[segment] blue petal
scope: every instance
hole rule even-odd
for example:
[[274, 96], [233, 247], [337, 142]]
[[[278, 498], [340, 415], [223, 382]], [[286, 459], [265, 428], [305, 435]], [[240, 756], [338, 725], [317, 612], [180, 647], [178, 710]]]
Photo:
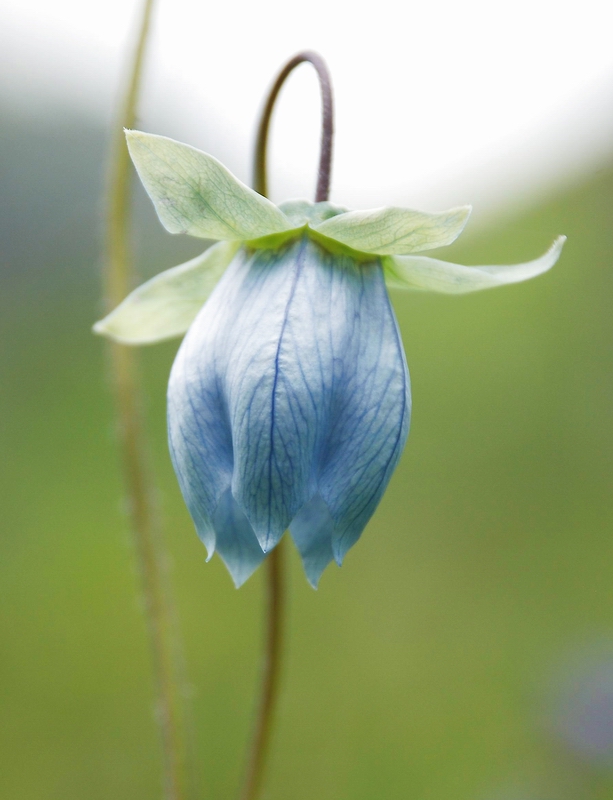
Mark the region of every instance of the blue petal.
[[[174, 365], [169, 390], [169, 420], [171, 447], [181, 486], [201, 536], [208, 542], [216, 537], [237, 574], [244, 558], [246, 574], [256, 566], [256, 551], [240, 556], [249, 539], [247, 526], [234, 508], [221, 519], [217, 507], [228, 488], [265, 552], [276, 544], [290, 523], [310, 580], [314, 585], [333, 554], [339, 563], [376, 508], [399, 457], [407, 434], [410, 404], [408, 375], [396, 323], [385, 289], [380, 260], [359, 264], [349, 256], [329, 253], [307, 235], [274, 250], [242, 251], [234, 260], [188, 332]], [[229, 543], [233, 535], [242, 540], [240, 546]]]
[[193, 519], [199, 535], [206, 547], [210, 560], [215, 550], [216, 538], [213, 518], [221, 496], [230, 486], [233, 462], [230, 429], [222, 413], [223, 407], [213, 377], [205, 370], [199, 371], [197, 363], [190, 361], [188, 349], [182, 347], [171, 371], [168, 393], [168, 425], [170, 454], [184, 498]]
[[234, 499], [229, 488], [221, 497], [213, 518], [213, 522], [216, 533], [216, 548], [232, 577], [237, 588], [241, 586], [253, 573], [265, 557], [251, 526], [247, 518]]
[[291, 523], [290, 530], [293, 539], [301, 555], [306, 575], [313, 588], [317, 588], [321, 575], [329, 563], [333, 560], [332, 535], [334, 528], [334, 522], [327, 506], [319, 494], [314, 496], [298, 513]]
[[320, 410], [309, 395], [309, 389], [300, 378], [301, 359], [294, 347], [294, 328], [301, 276], [306, 268], [308, 239], [302, 238], [281, 250], [257, 251], [253, 254], [246, 276], [228, 313], [228, 325], [234, 331], [224, 334], [226, 371], [225, 379], [235, 450], [235, 466], [232, 485], [233, 494], [246, 513], [264, 550], [268, 551], [278, 542], [294, 516], [313, 494], [312, 467], [318, 442]]
[[352, 353], [348, 353], [349, 365], [339, 391], [340, 412], [330, 430], [319, 482], [321, 495], [327, 504], [335, 521], [332, 544], [335, 559], [340, 566], [346, 553], [357, 540], [381, 499], [404, 448], [409, 429], [411, 402], [409, 376], [399, 331], [383, 282], [382, 273], [378, 270], [365, 279], [369, 284], [361, 296], [354, 319], [354, 330], [351, 336]]

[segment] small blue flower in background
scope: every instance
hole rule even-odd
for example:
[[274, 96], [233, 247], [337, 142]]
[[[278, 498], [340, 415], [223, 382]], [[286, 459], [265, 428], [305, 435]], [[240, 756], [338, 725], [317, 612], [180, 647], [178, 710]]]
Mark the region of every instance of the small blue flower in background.
[[550, 688], [547, 706], [546, 726], [565, 746], [572, 753], [594, 767], [613, 769], [613, 644], [606, 640], [597, 640], [578, 650], [563, 664]]
[[217, 550], [239, 587], [253, 572], [288, 529], [300, 553], [309, 582], [315, 587], [325, 567], [333, 560], [340, 564], [376, 509], [401, 454], [408, 432], [411, 407], [409, 377], [399, 332], [385, 286], [459, 294], [525, 280], [548, 270], [558, 259], [565, 238], [560, 236], [546, 254], [531, 263], [508, 266], [465, 267], [414, 254], [451, 243], [462, 232], [471, 208], [464, 207], [433, 215], [393, 207], [356, 213], [329, 203], [287, 202], [277, 207], [241, 183], [211, 156], [167, 138], [131, 131], [127, 139], [135, 166], [166, 230], [219, 241], [197, 258], [158, 275], [133, 292], [119, 307], [95, 326], [95, 331], [127, 344], [149, 344], [186, 333], [172, 369], [167, 397], [170, 451], [181, 490], [210, 558]]

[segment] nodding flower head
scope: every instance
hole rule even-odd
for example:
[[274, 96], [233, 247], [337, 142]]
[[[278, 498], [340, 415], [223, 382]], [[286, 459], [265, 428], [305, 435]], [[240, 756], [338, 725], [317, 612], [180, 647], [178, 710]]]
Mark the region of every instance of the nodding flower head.
[[558, 238], [548, 252], [533, 262], [509, 266], [466, 267], [415, 254], [451, 243], [462, 232], [471, 208], [456, 208], [440, 214], [428, 214], [395, 207], [353, 212], [326, 202], [291, 201], [276, 206], [240, 182], [212, 156], [164, 137], [131, 131], [126, 135], [134, 164], [163, 224], [170, 231], [219, 241], [200, 256], [153, 278], [135, 291], [95, 327], [95, 331], [127, 344], [149, 344], [186, 333], [171, 372], [168, 393], [168, 424], [171, 455], [182, 493], [210, 558], [217, 550], [238, 587], [249, 577], [288, 529], [300, 553], [308, 579], [314, 587], [332, 559], [340, 564], [374, 513], [402, 452], [408, 434], [411, 407], [409, 377], [398, 327], [385, 286], [458, 294], [525, 280], [548, 270], [558, 258], [565, 237]]

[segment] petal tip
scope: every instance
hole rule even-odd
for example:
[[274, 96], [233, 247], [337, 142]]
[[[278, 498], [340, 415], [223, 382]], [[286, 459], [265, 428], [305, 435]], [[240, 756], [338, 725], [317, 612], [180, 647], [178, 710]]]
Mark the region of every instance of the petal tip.
[[556, 237], [551, 245], [544, 255], [539, 260], [543, 266], [540, 272], [548, 272], [558, 261], [567, 238], [565, 235], [560, 235]]
[[313, 590], [318, 590], [322, 575], [330, 562], [329, 560], [325, 563], [317, 562], [313, 561], [309, 563], [309, 559], [303, 559], [303, 566], [307, 580]]
[[459, 221], [460, 225], [460, 229], [456, 235], [456, 238], [462, 233], [468, 222], [472, 214], [473, 206], [469, 204], [466, 204], [452, 209], [452, 213]]
[[241, 587], [254, 573], [258, 568], [262, 562], [263, 558], [252, 553], [239, 553], [223, 548], [218, 550], [220, 556], [231, 577], [234, 584], [237, 589]]
[[281, 539], [283, 534], [280, 536], [276, 536], [269, 532], [262, 536], [258, 536], [256, 532], [256, 537], [259, 545], [266, 556], [269, 553], [277, 546]]
[[104, 337], [113, 342], [129, 346], [140, 345], [150, 343], [145, 340], [122, 335], [113, 329], [112, 322], [110, 325], [108, 321], [112, 314], [93, 324], [91, 331], [96, 335]]
[[560, 256], [567, 239], [567, 235], [558, 235], [554, 240], [552, 244], [549, 249], [548, 253], [552, 258], [550, 266], [554, 266], [557, 262]]
[[139, 142], [141, 142], [143, 138], [143, 134], [139, 131], [131, 129], [124, 128], [124, 133], [126, 141], [128, 148], [131, 153], [131, 147]]
[[244, 584], [251, 576], [254, 573], [252, 572], [248, 574], [236, 574], [230, 573], [235, 589], [240, 589]]
[[249, 521], [258, 544], [261, 549], [262, 553], [266, 555], [278, 545], [284, 534], [287, 526], [281, 525], [270, 526], [263, 524], [262, 525], [254, 524], [253, 516], [246, 514]]
[[116, 333], [113, 329], [112, 324], [109, 324], [109, 318], [111, 315], [108, 316], [96, 322], [91, 329], [94, 334], [98, 336], [101, 336], [111, 341], [127, 345], [137, 343], [126, 339], [125, 339]]
[[557, 236], [552, 245], [552, 249], [555, 248], [561, 250], [563, 246], [567, 240], [567, 236], [565, 235], [561, 235]]
[[307, 580], [313, 590], [317, 590], [323, 574], [329, 564], [331, 559], [326, 560], [325, 563], [318, 559], [319, 560], [303, 559], [303, 566]]

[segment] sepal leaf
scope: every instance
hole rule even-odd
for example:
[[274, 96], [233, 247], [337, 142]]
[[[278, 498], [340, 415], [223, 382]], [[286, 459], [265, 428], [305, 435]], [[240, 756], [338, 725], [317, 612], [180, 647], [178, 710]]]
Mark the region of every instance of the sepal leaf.
[[334, 216], [320, 223], [311, 226], [314, 230], [355, 250], [380, 255], [402, 255], [432, 249], [452, 243], [463, 230], [471, 211], [471, 206], [463, 206], [437, 214], [431, 214], [395, 207], [391, 207], [362, 211], [352, 211]]
[[135, 131], [126, 131], [128, 147], [139, 176], [154, 204], [160, 220], [169, 232], [189, 234], [198, 237], [218, 240], [243, 241], [259, 238], [291, 229], [292, 225], [281, 211], [271, 202], [242, 183], [215, 158], [197, 149], [166, 137]]
[[328, 201], [324, 201], [312, 203], [305, 200], [291, 200], [280, 203], [279, 208], [289, 220], [291, 224], [297, 228], [309, 224], [312, 228], [317, 224], [337, 215], [346, 213], [349, 209], [334, 204]]
[[221, 242], [212, 246], [202, 254], [191, 260], [159, 274], [136, 289], [112, 312], [94, 325], [93, 331], [124, 344], [136, 345], [149, 344], [180, 336], [186, 332], [240, 246], [233, 242]]
[[511, 265], [465, 266], [423, 256], [398, 256], [384, 260], [386, 282], [389, 288], [394, 288], [431, 291], [452, 294], [461, 294], [524, 281], [537, 276], [549, 270], [558, 261], [566, 236], [560, 236], [554, 242], [547, 252], [539, 258], [529, 262]]

